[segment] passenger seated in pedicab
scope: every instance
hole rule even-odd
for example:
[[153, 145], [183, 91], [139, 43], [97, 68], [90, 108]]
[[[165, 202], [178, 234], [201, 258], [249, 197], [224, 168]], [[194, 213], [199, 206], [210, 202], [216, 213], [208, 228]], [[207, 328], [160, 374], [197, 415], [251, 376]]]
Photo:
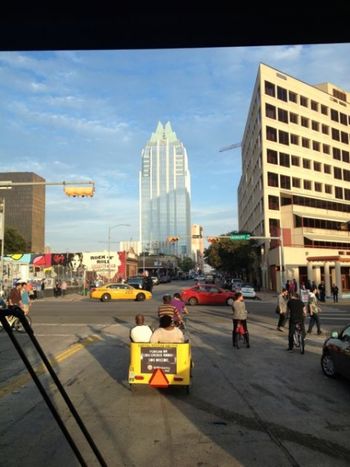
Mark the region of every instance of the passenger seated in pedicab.
[[171, 315], [164, 315], [160, 317], [159, 323], [160, 327], [154, 331], [149, 342], [154, 343], [181, 343], [185, 342], [184, 334], [178, 327], [174, 325]]
[[153, 332], [149, 325], [145, 325], [145, 320], [144, 315], [138, 313], [135, 317], [136, 326], [133, 327], [130, 331], [130, 340], [133, 342], [144, 343], [149, 342]]

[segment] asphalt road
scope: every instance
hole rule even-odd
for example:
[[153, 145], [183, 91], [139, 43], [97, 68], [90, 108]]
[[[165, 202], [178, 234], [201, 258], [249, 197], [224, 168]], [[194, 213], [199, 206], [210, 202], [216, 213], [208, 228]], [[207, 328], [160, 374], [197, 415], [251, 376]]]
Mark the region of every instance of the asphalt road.
[[[129, 332], [136, 313], [143, 312], [149, 325], [157, 325], [156, 310], [164, 292], [173, 292], [188, 283], [174, 283], [155, 287], [153, 300], [146, 302], [119, 302], [101, 303], [75, 297], [41, 300], [33, 305], [32, 314], [35, 337], [50, 359], [57, 374], [108, 466], [318, 466], [346, 466], [350, 464], [349, 382], [342, 379], [332, 381], [323, 375], [320, 366], [321, 347], [325, 336], [312, 335], [307, 340], [305, 355], [286, 352], [287, 335], [276, 331], [276, 318], [273, 311], [275, 300], [272, 296], [260, 301], [247, 301], [251, 348], [233, 349], [231, 341], [231, 311], [229, 307], [198, 306], [190, 308], [189, 327], [194, 363], [193, 386], [189, 395], [177, 388], [162, 390], [140, 386], [131, 392], [127, 380], [129, 353]], [[0, 334], [0, 466], [67, 467], [80, 465], [23, 365], [5, 332]], [[88, 466], [99, 465], [49, 376], [40, 368], [40, 361], [27, 336], [16, 334], [17, 339], [40, 376], [41, 381], [66, 423]], [[322, 313], [322, 325], [325, 335], [332, 329], [341, 327], [350, 320], [347, 307], [324, 306]]]

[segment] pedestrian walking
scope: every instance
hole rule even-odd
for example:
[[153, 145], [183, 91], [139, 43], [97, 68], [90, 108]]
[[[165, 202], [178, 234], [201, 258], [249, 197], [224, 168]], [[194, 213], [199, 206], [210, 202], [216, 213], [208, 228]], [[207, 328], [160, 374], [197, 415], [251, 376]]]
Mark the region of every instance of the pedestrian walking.
[[279, 317], [277, 326], [277, 330], [281, 332], [283, 332], [287, 319], [287, 303], [289, 295], [289, 291], [285, 288], [284, 287], [278, 296], [278, 297], [276, 309], [276, 313], [278, 313]]
[[321, 302], [325, 302], [325, 285], [323, 281], [319, 284], [318, 288], [319, 292], [319, 299]]
[[338, 296], [339, 290], [336, 284], [333, 284], [331, 290], [333, 297], [333, 302], [336, 303], [338, 302]]
[[322, 334], [320, 324], [319, 316], [320, 310], [320, 306], [319, 306], [316, 294], [317, 289], [315, 289], [310, 293], [309, 308], [310, 318], [307, 333], [311, 334], [314, 325], [316, 324], [317, 328], [317, 333], [318, 335]]
[[233, 326], [232, 339], [233, 347], [238, 348], [238, 327], [239, 325], [243, 326], [244, 332], [244, 338], [247, 348], [250, 348], [249, 335], [247, 325], [247, 311], [242, 293], [237, 292], [232, 306], [233, 314]]
[[65, 296], [66, 295], [67, 287], [67, 283], [64, 279], [61, 284], [61, 290], [62, 296]]

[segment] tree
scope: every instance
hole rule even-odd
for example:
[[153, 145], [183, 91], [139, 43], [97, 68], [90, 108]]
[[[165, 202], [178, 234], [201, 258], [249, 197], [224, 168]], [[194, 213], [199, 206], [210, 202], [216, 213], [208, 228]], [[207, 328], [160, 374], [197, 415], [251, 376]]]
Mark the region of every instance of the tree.
[[25, 253], [27, 249], [26, 241], [15, 228], [10, 227], [6, 227], [4, 237], [4, 255], [14, 254], [18, 253], [21, 254]]
[[[236, 241], [229, 238], [220, 238], [220, 235], [216, 241], [211, 244], [204, 252], [205, 259], [208, 264], [218, 270], [224, 273], [235, 274], [242, 274], [244, 271], [246, 276], [250, 275], [256, 265], [257, 257], [256, 242], [253, 240]], [[238, 233], [236, 232], [232, 232], [222, 235], [226, 237]]]
[[189, 257], [184, 257], [181, 261], [180, 260], [178, 265], [183, 272], [188, 272], [195, 267], [195, 262]]

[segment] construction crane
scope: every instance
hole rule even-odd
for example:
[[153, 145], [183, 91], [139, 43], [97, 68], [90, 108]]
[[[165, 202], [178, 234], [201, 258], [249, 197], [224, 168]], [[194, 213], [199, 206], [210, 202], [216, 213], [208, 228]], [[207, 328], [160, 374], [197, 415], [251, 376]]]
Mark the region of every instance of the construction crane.
[[219, 152], [223, 152], [225, 151], [234, 149], [238, 147], [241, 147], [242, 143], [240, 142], [238, 143], [232, 144], [228, 146], [223, 147], [219, 149]]

